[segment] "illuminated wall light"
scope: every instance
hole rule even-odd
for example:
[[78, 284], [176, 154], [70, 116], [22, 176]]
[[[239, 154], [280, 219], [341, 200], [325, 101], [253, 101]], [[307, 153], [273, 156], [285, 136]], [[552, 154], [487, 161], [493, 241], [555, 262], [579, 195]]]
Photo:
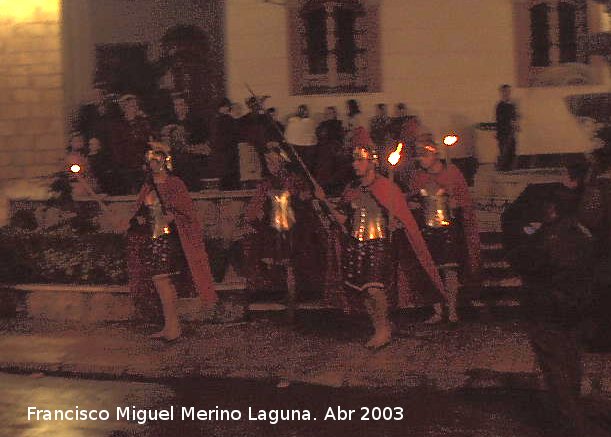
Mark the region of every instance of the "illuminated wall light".
[[60, 0], [0, 0], [0, 10], [3, 16], [18, 21], [23, 21], [38, 15], [49, 15], [55, 17], [59, 16], [60, 4]]

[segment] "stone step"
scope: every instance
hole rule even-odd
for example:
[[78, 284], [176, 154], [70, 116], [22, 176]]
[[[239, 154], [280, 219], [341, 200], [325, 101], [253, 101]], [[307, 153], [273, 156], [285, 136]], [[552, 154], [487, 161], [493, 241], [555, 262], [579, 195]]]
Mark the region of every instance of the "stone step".
[[508, 277], [489, 279], [484, 279], [482, 282], [482, 287], [487, 288], [516, 288], [522, 286], [522, 282], [520, 277], [513, 275]]
[[[41, 319], [65, 321], [72, 320], [90, 323], [122, 321], [133, 319], [136, 315], [135, 307], [127, 285], [88, 285], [66, 284], [18, 284], [5, 287], [10, 291], [25, 294], [25, 309], [29, 317]], [[244, 314], [243, 304], [237, 303], [245, 301], [242, 296], [247, 284], [244, 280], [239, 279], [215, 284], [215, 288], [219, 294], [220, 301], [219, 310], [222, 319], [237, 318], [242, 318]], [[189, 320], [199, 319], [206, 317], [201, 306], [200, 298], [185, 298], [178, 300], [178, 308], [182, 318]]]
[[511, 269], [511, 266], [508, 261], [504, 260], [499, 260], [501, 261], [484, 261], [482, 264], [483, 269], [486, 270], [491, 271], [489, 270], [503, 269], [508, 270], [506, 269]]
[[485, 251], [491, 252], [494, 251], [504, 251], [504, 247], [502, 243], [500, 242], [494, 242], [490, 243], [481, 243], [480, 247], [483, 253]]
[[[287, 305], [283, 303], [265, 302], [260, 302], [258, 303], [252, 303], [248, 305], [247, 310], [250, 312], [266, 312], [283, 311], [287, 309]], [[306, 303], [299, 303], [295, 306], [297, 310], [306, 310], [310, 311], [323, 310], [330, 310], [334, 308], [330, 305], [320, 302], [308, 302]]]
[[489, 262], [505, 262], [506, 260], [506, 254], [504, 250], [482, 250], [481, 253], [482, 262], [486, 263]]
[[498, 232], [480, 232], [480, 239], [481, 243], [489, 244], [494, 243], [500, 243], [502, 240], [502, 233]]

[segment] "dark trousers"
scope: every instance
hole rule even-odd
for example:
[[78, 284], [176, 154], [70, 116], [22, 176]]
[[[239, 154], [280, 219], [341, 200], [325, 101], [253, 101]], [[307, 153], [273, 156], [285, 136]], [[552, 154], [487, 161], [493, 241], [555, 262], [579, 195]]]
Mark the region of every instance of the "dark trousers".
[[554, 412], [559, 413], [566, 419], [567, 425], [577, 430], [582, 430], [585, 425], [584, 412], [580, 404], [581, 380], [582, 372], [578, 330], [574, 328], [567, 328], [554, 323], [533, 322], [528, 331], [530, 341], [543, 375], [548, 390], [549, 406]]
[[513, 168], [516, 150], [516, 139], [514, 134], [509, 134], [507, 135], [499, 135], [497, 136], [499, 151], [499, 155], [497, 165], [498, 170], [503, 171], [507, 171]]

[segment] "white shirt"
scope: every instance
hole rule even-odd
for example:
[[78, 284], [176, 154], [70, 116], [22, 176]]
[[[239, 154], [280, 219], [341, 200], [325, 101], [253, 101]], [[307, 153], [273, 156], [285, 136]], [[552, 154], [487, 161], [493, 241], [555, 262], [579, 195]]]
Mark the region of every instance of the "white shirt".
[[286, 141], [290, 144], [298, 146], [313, 146], [317, 144], [316, 133], [315, 135], [316, 128], [316, 124], [314, 120], [310, 118], [302, 118], [297, 116], [293, 116], [288, 121], [288, 122], [285, 134]]

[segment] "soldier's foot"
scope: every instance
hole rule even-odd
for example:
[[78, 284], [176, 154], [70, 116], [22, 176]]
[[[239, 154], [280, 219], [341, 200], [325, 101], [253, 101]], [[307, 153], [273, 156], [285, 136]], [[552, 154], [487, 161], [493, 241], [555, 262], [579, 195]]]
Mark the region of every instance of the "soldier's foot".
[[442, 314], [436, 313], [434, 313], [429, 319], [425, 320], [425, 322], [424, 323], [429, 325], [441, 323], [443, 319], [443, 318]]
[[381, 332], [377, 332], [364, 346], [369, 349], [376, 350], [380, 349], [390, 344], [391, 338], [391, 332], [390, 328]]
[[149, 338], [156, 339], [164, 338], [166, 336], [166, 332], [165, 328], [160, 331], [157, 332], [150, 335]]

